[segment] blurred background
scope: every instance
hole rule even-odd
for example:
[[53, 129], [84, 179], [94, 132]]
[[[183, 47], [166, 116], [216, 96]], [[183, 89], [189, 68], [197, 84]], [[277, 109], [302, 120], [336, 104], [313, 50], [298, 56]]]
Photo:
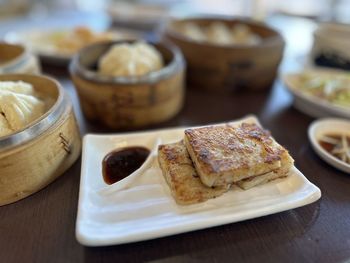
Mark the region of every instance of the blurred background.
[[272, 0], [178, 0], [131, 0], [127, 1], [111, 0], [101, 0], [97, 1], [93, 0], [0, 0], [0, 18], [2, 22], [10, 19], [19, 18], [23, 18], [31, 20], [39, 19], [43, 19], [56, 12], [73, 11], [79, 11], [89, 13], [99, 13], [107, 15], [112, 19], [114, 23], [140, 28], [147, 28], [151, 27], [165, 19], [174, 16], [178, 17], [192, 15], [210, 14], [251, 17], [256, 19], [263, 20], [267, 17], [277, 13], [306, 17], [312, 19], [324, 21], [336, 21], [346, 23], [350, 23], [350, 0], [296, 0], [292, 1]]
[[[102, 31], [113, 28], [125, 29], [152, 37], [163, 23], [171, 18], [178, 17], [209, 15], [218, 16], [235, 16], [251, 18], [255, 20], [263, 21], [281, 32], [287, 43], [285, 55], [292, 54], [298, 60], [307, 54], [311, 47], [313, 40], [312, 32], [316, 29], [319, 22], [336, 22], [350, 24], [350, 0], [296, 0], [292, 1], [274, 0], [131, 0], [127, 1], [111, 0], [0, 0], [0, 38], [4, 38], [11, 32], [25, 31], [31, 29], [71, 28], [77, 26], [87, 26], [93, 30]], [[281, 66], [293, 67], [293, 63], [286, 64], [284, 60]]]

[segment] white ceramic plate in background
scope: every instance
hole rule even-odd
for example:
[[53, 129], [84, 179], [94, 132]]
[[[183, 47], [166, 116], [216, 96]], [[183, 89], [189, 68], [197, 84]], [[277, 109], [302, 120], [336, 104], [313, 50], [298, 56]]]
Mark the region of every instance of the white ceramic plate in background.
[[350, 174], [350, 165], [338, 159], [323, 149], [319, 143], [319, 139], [324, 135], [331, 134], [344, 134], [350, 136], [350, 121], [342, 119], [332, 118], [327, 118], [325, 119], [321, 119], [313, 122], [309, 127], [308, 132], [308, 136], [311, 143], [312, 147], [319, 156], [325, 161], [329, 164], [342, 171]]
[[350, 108], [345, 107], [341, 106], [335, 105], [325, 100], [320, 99], [312, 95], [302, 92], [299, 88], [301, 84], [299, 80], [299, 76], [305, 72], [309, 72], [313, 74], [317, 73], [331, 75], [344, 74], [344, 72], [340, 72], [336, 70], [331, 70], [312, 69], [302, 72], [294, 73], [290, 73], [283, 76], [283, 80], [285, 85], [292, 94], [294, 98], [294, 106], [300, 111], [309, 115], [313, 117], [319, 118], [326, 117], [339, 117], [350, 118]]
[[[19, 31], [14, 31], [8, 32], [5, 36], [5, 40], [11, 43], [15, 43], [25, 45], [29, 49], [35, 54], [39, 56], [44, 62], [55, 65], [61, 65], [63, 66], [68, 65], [74, 53], [66, 53], [59, 49], [55, 44], [53, 38], [53, 34], [67, 34], [75, 28], [52, 28], [50, 29], [34, 29]], [[109, 31], [113, 40], [132, 39], [138, 38], [139, 34], [134, 31], [122, 29], [116, 29], [112, 31]], [[98, 32], [91, 29], [93, 33]]]
[[[267, 215], [291, 209], [309, 204], [319, 199], [321, 195], [320, 190], [306, 179], [294, 166], [287, 178], [275, 180], [267, 184], [244, 191], [236, 187], [218, 198], [209, 200], [203, 203], [186, 206], [177, 205], [172, 196], [155, 157], [152, 165], [127, 189], [116, 191], [105, 191], [107, 186], [102, 177], [102, 161], [105, 155], [114, 149], [120, 147], [140, 145], [152, 148], [155, 138], [160, 138], [164, 144], [183, 139], [183, 128], [176, 128], [149, 132], [131, 133], [116, 135], [86, 135], [83, 141], [82, 164], [80, 190], [76, 228], [76, 238], [82, 245], [95, 246], [112, 245], [145, 240], [231, 223]], [[244, 121], [255, 121], [255, 118], [249, 118]]]
[[14, 31], [8, 32], [5, 36], [5, 40], [11, 43], [21, 44], [26, 46], [32, 52], [38, 56], [45, 62], [56, 65], [67, 65], [71, 59], [72, 55], [63, 54], [58, 52], [53, 45], [49, 43], [46, 36], [53, 31], [57, 30], [59, 29], [46, 30], [34, 29], [29, 30], [21, 31]]

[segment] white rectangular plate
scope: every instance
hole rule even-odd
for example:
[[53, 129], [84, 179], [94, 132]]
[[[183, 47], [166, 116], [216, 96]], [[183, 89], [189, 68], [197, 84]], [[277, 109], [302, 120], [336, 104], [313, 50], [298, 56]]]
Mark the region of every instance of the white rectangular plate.
[[82, 245], [95, 246], [112, 245], [146, 240], [231, 223], [267, 215], [303, 206], [318, 200], [321, 196], [320, 190], [306, 179], [302, 173], [294, 167], [287, 178], [275, 180], [267, 184], [244, 191], [236, 187], [219, 197], [202, 203], [188, 206], [181, 206], [176, 204], [155, 158], [149, 168], [132, 182], [129, 188], [113, 192], [113, 186], [108, 186], [104, 181], [102, 175], [102, 161], [105, 155], [116, 148], [128, 146], [141, 145], [151, 148], [156, 138], [160, 138], [164, 144], [183, 139], [183, 128], [176, 128], [149, 132], [118, 134], [120, 135], [85, 135], [83, 142], [82, 165], [76, 232], [77, 239]]

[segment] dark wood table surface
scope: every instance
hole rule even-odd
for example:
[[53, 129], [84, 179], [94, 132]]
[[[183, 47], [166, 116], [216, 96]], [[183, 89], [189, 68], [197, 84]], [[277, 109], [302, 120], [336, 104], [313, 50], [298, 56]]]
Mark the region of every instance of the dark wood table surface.
[[[75, 231], [81, 163], [80, 159], [64, 174], [57, 180], [41, 191], [21, 201], [0, 208], [0, 262], [138, 262], [142, 261], [165, 262], [344, 262], [350, 259], [350, 176], [335, 169], [326, 164], [313, 152], [307, 137], [307, 129], [313, 119], [294, 109], [292, 105], [292, 98], [284, 88], [281, 82], [278, 78], [270, 92], [245, 92], [230, 96], [210, 94], [190, 89], [187, 90], [185, 106], [179, 115], [170, 121], [154, 128], [204, 124], [233, 120], [251, 113], [256, 114], [264, 126], [271, 131], [276, 140], [289, 149], [296, 162], [296, 166], [302, 171], [307, 178], [322, 190], [321, 200], [307, 206], [255, 219], [147, 241], [116, 246], [91, 248], [80, 245], [75, 238]], [[300, 60], [309, 46], [314, 24], [308, 20], [277, 17], [269, 19], [269, 23], [282, 30], [287, 40], [287, 47], [281, 69], [284, 72], [302, 67]], [[112, 132], [87, 122], [82, 115], [74, 88], [65, 70], [44, 65], [44, 71], [56, 77], [68, 92], [72, 98], [82, 134], [90, 132]]]

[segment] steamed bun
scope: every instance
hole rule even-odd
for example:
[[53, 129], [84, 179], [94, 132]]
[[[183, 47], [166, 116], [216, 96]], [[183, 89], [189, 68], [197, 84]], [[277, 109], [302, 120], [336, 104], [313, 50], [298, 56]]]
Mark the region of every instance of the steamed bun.
[[17, 94], [12, 92], [8, 92], [0, 92], [0, 101], [1, 109], [4, 115], [8, 121], [10, 127], [13, 131], [19, 130], [28, 124], [42, 115], [44, 111], [44, 103], [33, 96], [29, 95], [21, 94]]
[[33, 88], [31, 84], [21, 81], [15, 81], [17, 82], [9, 81], [4, 81], [0, 82], [0, 92], [7, 91], [21, 94], [25, 94], [29, 95], [33, 94]]
[[20, 81], [16, 82], [8, 81], [2, 81], [0, 84], [0, 137], [5, 136], [16, 131], [20, 130], [33, 121], [38, 118], [44, 113], [45, 109], [45, 104], [40, 100], [34, 96], [34, 90], [31, 84]]
[[198, 41], [206, 41], [207, 37], [205, 33], [203, 31], [200, 26], [195, 23], [190, 22], [183, 24], [182, 30], [183, 34], [187, 37], [193, 40]]
[[5, 136], [11, 134], [13, 132], [9, 125], [8, 121], [7, 120], [4, 115], [0, 113], [0, 137], [3, 136]]
[[254, 33], [248, 25], [244, 24], [236, 24], [231, 26], [223, 22], [217, 21], [204, 26], [200, 26], [193, 22], [188, 22], [183, 24], [180, 28], [180, 32], [185, 36], [193, 40], [200, 42], [207, 42], [212, 44], [227, 45], [232, 45], [236, 44], [241, 45], [256, 45], [260, 43], [262, 39], [258, 34]]
[[109, 49], [100, 59], [98, 63], [98, 70], [100, 74], [108, 76], [139, 76], [155, 71], [160, 70], [163, 66], [163, 60], [161, 55], [159, 51], [154, 47], [144, 42], [136, 42], [131, 44], [127, 43], [116, 44]]
[[251, 44], [249, 45], [256, 44], [260, 44], [258, 43], [262, 40], [261, 39], [257, 34], [254, 34], [248, 26], [243, 24], [237, 24], [236, 26], [232, 28], [232, 33], [234, 41], [234, 43], [239, 44]]
[[207, 33], [207, 35], [208, 41], [213, 43], [220, 44], [231, 44], [233, 41], [233, 39], [229, 28], [222, 22], [214, 22], [208, 26]]

